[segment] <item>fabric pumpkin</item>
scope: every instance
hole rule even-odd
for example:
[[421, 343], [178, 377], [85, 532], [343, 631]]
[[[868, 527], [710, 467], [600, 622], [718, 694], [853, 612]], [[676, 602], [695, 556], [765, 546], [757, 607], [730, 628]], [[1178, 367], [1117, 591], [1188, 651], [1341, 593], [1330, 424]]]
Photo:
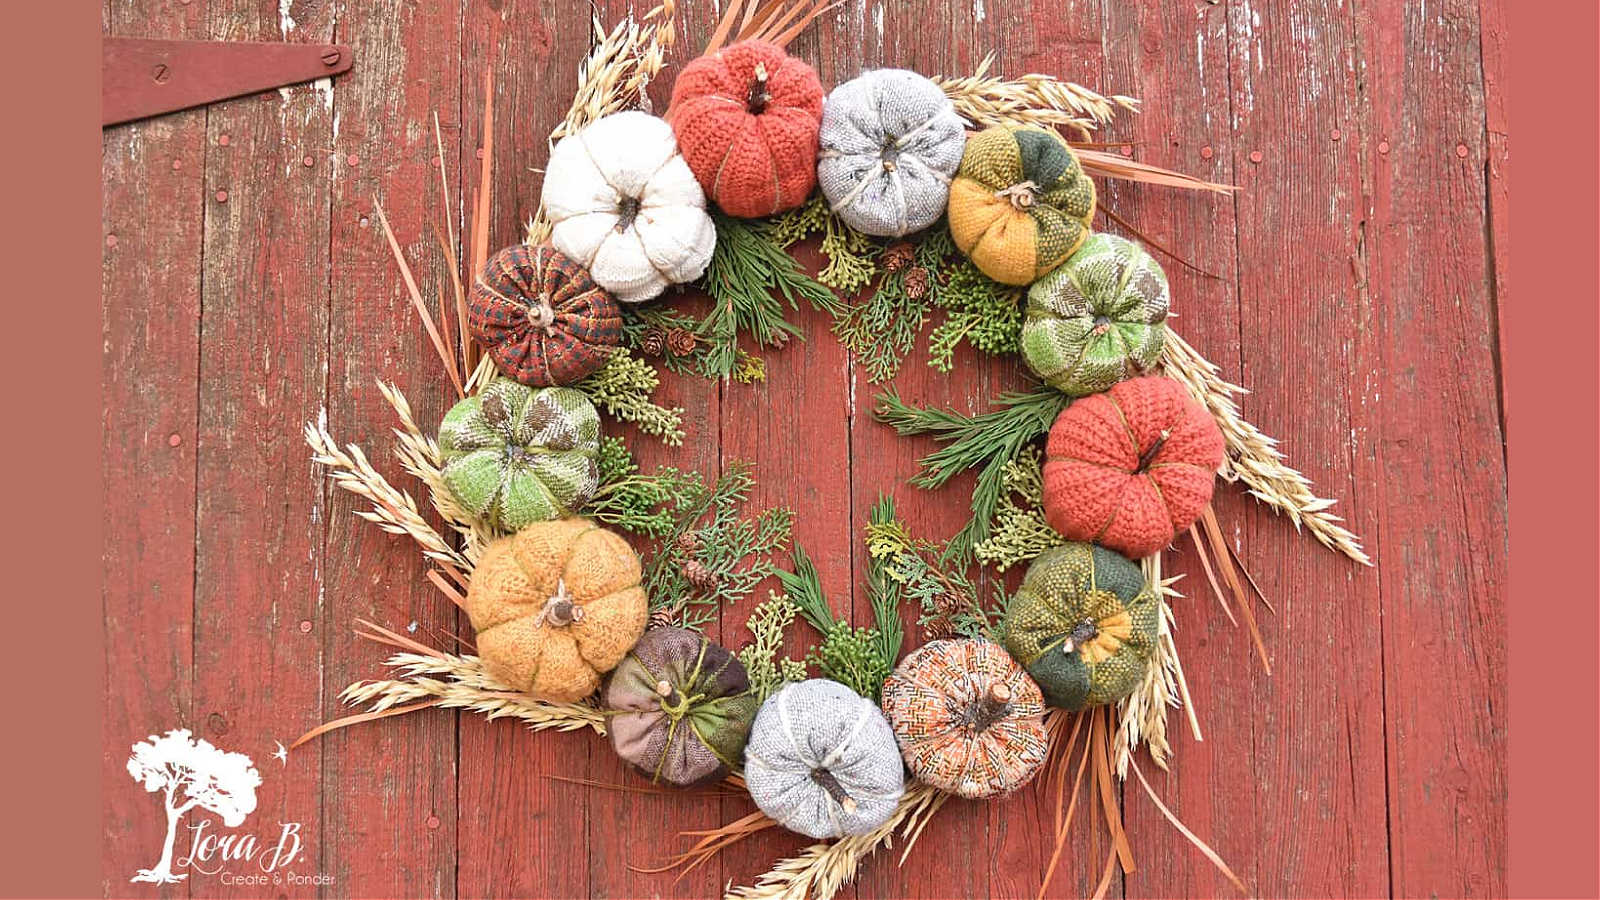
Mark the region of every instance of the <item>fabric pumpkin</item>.
[[616, 666], [644, 631], [649, 614], [639, 558], [624, 539], [586, 519], [573, 517], [536, 524], [486, 545], [472, 575], [464, 605], [476, 632], [476, 649], [490, 674], [512, 688], [555, 702], [576, 702], [596, 692], [602, 674]]
[[705, 210], [705, 196], [679, 151], [670, 125], [658, 118], [635, 110], [608, 115], [558, 142], [550, 154], [543, 185], [542, 204], [552, 226], [551, 241], [558, 251], [586, 266], [595, 282], [626, 304], [640, 302], [659, 296], [670, 284], [688, 282], [703, 274], [715, 247], [715, 227]]
[[503, 249], [490, 258], [473, 286], [468, 303], [468, 324], [472, 334], [486, 349], [501, 373], [525, 385], [538, 387], [571, 384], [604, 367], [622, 341], [621, 307], [578, 263], [546, 245], [533, 248], [520, 244]]
[[1050, 429], [1043, 468], [1043, 506], [1050, 525], [1071, 540], [1093, 541], [1137, 560], [1159, 551], [1197, 520], [1211, 500], [1215, 478], [1224, 458], [1224, 440], [1213, 418], [1175, 381], [1157, 375], [1122, 381], [1107, 392], [1079, 399], [1063, 410]]
[[815, 187], [818, 134], [823, 106], [823, 90], [814, 69], [767, 41], [749, 40], [691, 61], [677, 77], [666, 118], [673, 128], [684, 157], [709, 199], [730, 215], [747, 218], [768, 216], [801, 205]]
[[475, 395], [462, 399], [446, 415], [438, 431], [442, 480], [458, 504], [492, 528], [503, 531], [517, 531], [531, 523], [560, 518], [582, 507], [598, 488], [599, 415], [585, 394], [565, 387], [531, 388], [497, 377]]
[[1104, 391], [1119, 381], [1155, 367], [1161, 356], [1170, 299], [1167, 278], [1149, 253], [1137, 244], [1116, 235], [1093, 234], [1074, 255], [1031, 287], [1020, 341], [1022, 357], [1031, 370], [1046, 383], [1073, 397]]
[[759, 704], [751, 691], [745, 667], [731, 652], [692, 631], [674, 627], [659, 627], [648, 630], [608, 678], [603, 704], [611, 713], [607, 730], [616, 753], [654, 781], [684, 787], [721, 778], [738, 763]]
[[1044, 763], [1049, 744], [1043, 720], [1044, 704], [1039, 687], [999, 644], [975, 638], [932, 641], [904, 658], [883, 687], [882, 707], [895, 733], [906, 765], [917, 780], [962, 797], [977, 799], [1008, 793], [1028, 782]]
[[889, 819], [904, 791], [904, 771], [893, 732], [879, 707], [842, 684], [823, 678], [788, 684], [767, 699], [756, 716], [746, 748], [744, 777], [750, 794], [762, 812], [790, 830], [819, 840], [869, 832]]
[[835, 88], [828, 96], [822, 114], [818, 179], [830, 207], [853, 229], [872, 235], [900, 237], [932, 225], [944, 212], [966, 140], [964, 126], [944, 90], [924, 76], [904, 69], [872, 70]]
[[1066, 141], [1056, 132], [1030, 126], [994, 126], [970, 137], [950, 192], [949, 225], [955, 244], [989, 277], [1004, 284], [1028, 285], [1051, 270], [1077, 250], [1088, 236], [1096, 202], [1095, 187]]
[[1006, 647], [1036, 681], [1047, 703], [1070, 711], [1114, 703], [1131, 693], [1143, 680], [1157, 641], [1159, 605], [1139, 566], [1109, 549], [1083, 543], [1071, 543], [1042, 552], [1029, 567], [1005, 617]]

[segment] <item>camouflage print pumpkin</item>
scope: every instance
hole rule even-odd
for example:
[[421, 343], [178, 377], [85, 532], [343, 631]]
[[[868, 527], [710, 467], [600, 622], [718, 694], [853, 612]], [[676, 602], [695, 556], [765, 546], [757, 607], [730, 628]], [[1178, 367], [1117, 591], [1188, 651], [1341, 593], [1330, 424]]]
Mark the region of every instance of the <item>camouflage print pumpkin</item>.
[[1102, 233], [1091, 236], [1067, 261], [1031, 286], [1020, 343], [1024, 361], [1044, 382], [1071, 396], [1082, 396], [1106, 390], [1118, 382], [1153, 368], [1160, 360], [1170, 299], [1167, 278], [1149, 253], [1135, 243], [1117, 236]]
[[611, 714], [607, 730], [615, 751], [653, 781], [684, 787], [718, 779], [738, 765], [759, 704], [750, 687], [745, 667], [731, 652], [692, 631], [674, 627], [651, 628], [611, 674], [604, 693], [604, 706]]
[[1039, 687], [1000, 645], [985, 640], [955, 639], [932, 641], [907, 656], [885, 682], [881, 702], [912, 776], [941, 790], [974, 799], [1008, 793], [1028, 782], [1044, 763], [1048, 745], [1043, 719], [1044, 703]]
[[585, 519], [575, 517], [535, 524], [486, 546], [474, 570], [464, 604], [476, 633], [476, 649], [490, 674], [510, 687], [551, 701], [576, 702], [596, 692], [602, 674], [616, 666], [644, 631], [649, 613], [639, 558], [623, 538]]
[[599, 415], [587, 397], [575, 389], [556, 387], [535, 389], [498, 377], [479, 393], [459, 401], [446, 415], [438, 431], [443, 481], [457, 503], [495, 530], [514, 532], [531, 523], [559, 518], [574, 512], [587, 502], [598, 486]]
[[1130, 694], [1143, 679], [1156, 643], [1159, 609], [1156, 595], [1146, 584], [1140, 567], [1117, 553], [1092, 544], [1070, 543], [1042, 552], [1030, 566], [1005, 618], [1006, 647], [1040, 686], [1048, 704], [1073, 711], [1114, 702]]
[[1095, 188], [1062, 136], [1037, 127], [995, 126], [968, 138], [960, 168], [951, 187], [948, 211], [950, 232], [956, 244], [988, 277], [1006, 284], [1027, 285], [1044, 275], [1077, 250], [1088, 236], [1095, 208]]

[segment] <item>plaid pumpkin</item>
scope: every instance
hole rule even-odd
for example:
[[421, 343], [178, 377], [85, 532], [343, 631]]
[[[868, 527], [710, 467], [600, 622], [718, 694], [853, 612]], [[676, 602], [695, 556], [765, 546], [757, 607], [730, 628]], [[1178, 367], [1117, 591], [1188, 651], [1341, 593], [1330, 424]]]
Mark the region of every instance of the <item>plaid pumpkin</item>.
[[968, 139], [961, 164], [951, 187], [948, 211], [949, 227], [955, 243], [988, 277], [1005, 284], [1028, 285], [1052, 269], [1077, 250], [1088, 236], [1096, 204], [1095, 187], [1061, 135], [1035, 127], [994, 126]]
[[472, 287], [468, 309], [468, 325], [474, 337], [483, 344], [501, 372], [519, 382], [534, 387], [571, 384], [602, 368], [621, 342], [623, 332], [620, 306], [608, 292], [598, 286], [580, 264], [548, 246], [530, 247], [520, 244], [503, 249], [490, 258]]

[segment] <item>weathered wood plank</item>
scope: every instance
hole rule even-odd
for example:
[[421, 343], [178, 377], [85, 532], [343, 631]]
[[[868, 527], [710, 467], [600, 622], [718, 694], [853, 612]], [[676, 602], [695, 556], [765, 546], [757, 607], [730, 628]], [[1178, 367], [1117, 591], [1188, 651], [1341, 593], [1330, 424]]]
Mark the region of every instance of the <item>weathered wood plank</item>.
[[1369, 147], [1380, 142], [1368, 160], [1365, 211], [1370, 287], [1361, 300], [1373, 327], [1359, 344], [1361, 367], [1372, 372], [1369, 400], [1361, 409], [1357, 477], [1375, 487], [1381, 589], [1391, 889], [1394, 895], [1493, 896], [1505, 893], [1505, 567], [1507, 552], [1504, 439], [1497, 400], [1495, 285], [1484, 243], [1489, 230], [1484, 169], [1493, 145], [1487, 145], [1477, 3], [1358, 7], [1356, 21], [1362, 44]]
[[[326, 416], [333, 435], [366, 448], [374, 466], [397, 486], [416, 492], [417, 486], [392, 456], [394, 414], [375, 387], [376, 378], [392, 382], [409, 398], [419, 423], [436, 423], [454, 397], [415, 314], [378, 223], [373, 200], [381, 205], [432, 306], [435, 286], [450, 283], [433, 230], [445, 231], [433, 126], [436, 113], [450, 142], [460, 115], [460, 11], [440, 4], [339, 4], [336, 37], [354, 48], [354, 76], [339, 80], [328, 100], [334, 127], [301, 148], [329, 190], [322, 203], [332, 212], [322, 238], [330, 247], [328, 357], [318, 377], [326, 380]], [[323, 871], [334, 879], [328, 895], [451, 897], [456, 893], [457, 779], [454, 714], [430, 710], [330, 733], [307, 750], [323, 760], [322, 802], [325, 820], [320, 846]], [[324, 596], [310, 636], [322, 653], [320, 712], [326, 719], [351, 712], [336, 696], [351, 681], [385, 677], [387, 649], [352, 635], [358, 617], [404, 632], [414, 623], [416, 639], [448, 649], [457, 626], [453, 606], [422, 579], [423, 565], [413, 542], [383, 533], [353, 514], [366, 503], [330, 486], [322, 513], [325, 531]], [[450, 157], [451, 210], [459, 210], [460, 178]], [[295, 3], [289, 13], [302, 22], [328, 13]]]
[[[148, 794], [125, 772], [129, 744], [180, 726], [198, 731], [192, 712], [197, 397], [206, 112], [195, 110], [110, 129], [103, 136], [102, 390], [104, 439], [102, 444], [105, 703], [103, 721], [103, 894], [127, 896], [129, 878], [139, 869], [151, 867], [160, 856], [165, 824], [157, 795]], [[106, 34], [195, 39], [204, 35], [205, 5], [196, 3], [176, 15], [154, 17], [155, 2], [106, 5], [103, 25]], [[187, 896], [187, 884], [164, 888], [164, 896]]]

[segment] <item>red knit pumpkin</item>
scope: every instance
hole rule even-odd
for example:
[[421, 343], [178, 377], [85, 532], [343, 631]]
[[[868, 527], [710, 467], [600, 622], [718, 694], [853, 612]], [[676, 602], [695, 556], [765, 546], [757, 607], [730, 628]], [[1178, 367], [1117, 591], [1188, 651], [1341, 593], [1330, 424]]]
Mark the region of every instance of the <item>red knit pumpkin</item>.
[[474, 337], [484, 346], [502, 373], [526, 385], [537, 387], [570, 384], [604, 367], [620, 344], [623, 333], [619, 302], [592, 281], [587, 269], [549, 246], [530, 247], [520, 244], [503, 249], [490, 257], [471, 290], [468, 305], [468, 325]]
[[709, 198], [730, 215], [748, 218], [767, 216], [802, 204], [816, 184], [816, 162], [823, 98], [819, 77], [810, 66], [768, 42], [750, 39], [690, 62], [677, 77], [666, 118], [673, 125], [681, 151]]
[[1121, 382], [1106, 392], [1078, 399], [1058, 416], [1050, 431], [1043, 470], [1043, 502], [1049, 524], [1071, 540], [1095, 542], [1136, 560], [1159, 551], [1197, 520], [1210, 501], [1224, 454], [1224, 440], [1213, 418], [1175, 381], [1162, 377], [1142, 377]]

